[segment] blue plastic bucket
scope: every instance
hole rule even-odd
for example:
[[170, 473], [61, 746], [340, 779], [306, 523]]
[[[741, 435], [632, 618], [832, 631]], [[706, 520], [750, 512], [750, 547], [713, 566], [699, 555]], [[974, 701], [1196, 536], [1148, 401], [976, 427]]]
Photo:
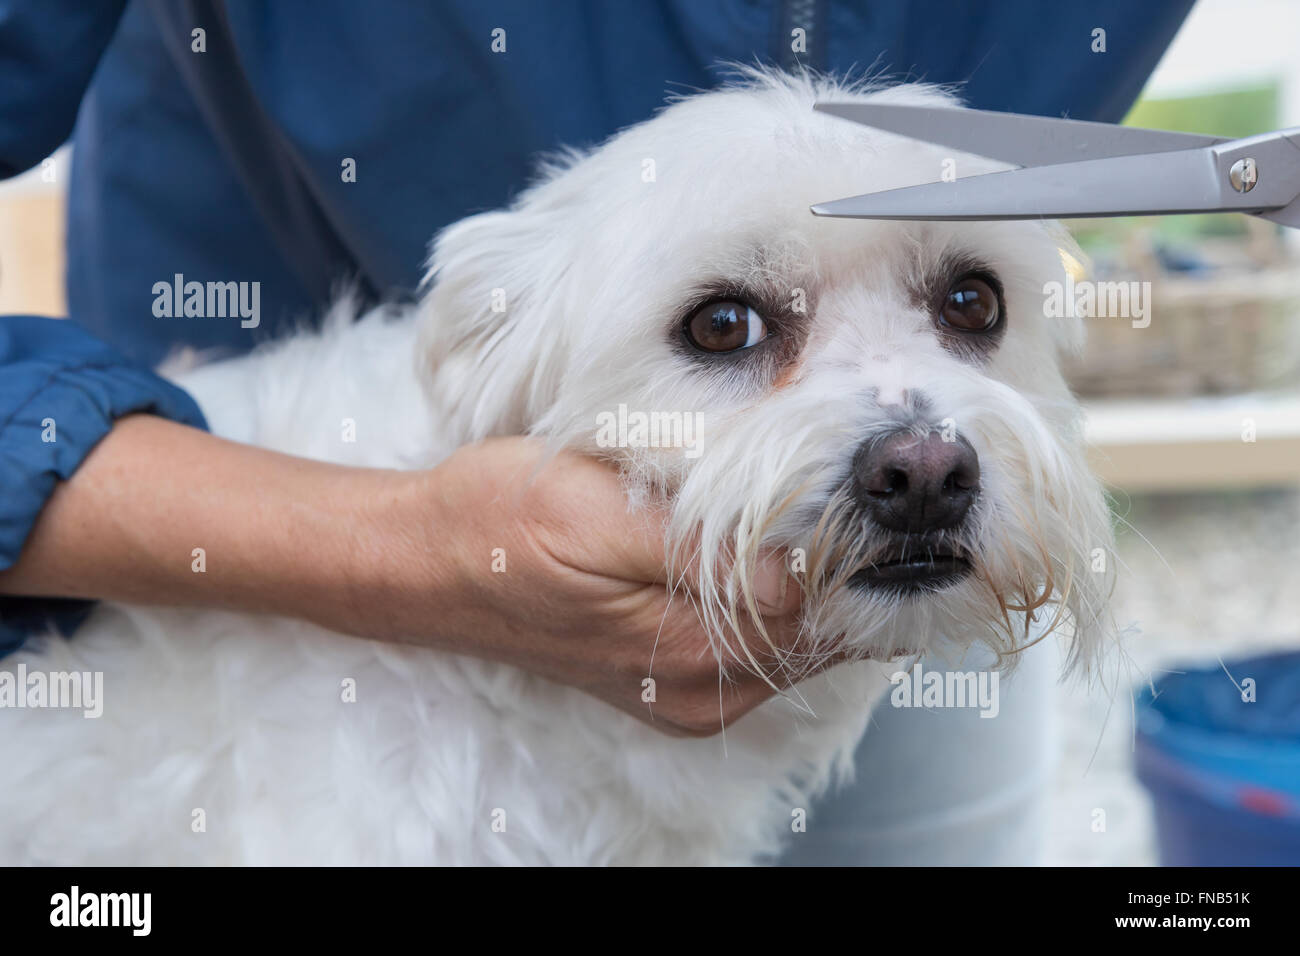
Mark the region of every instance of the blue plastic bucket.
[[1300, 653], [1285, 653], [1227, 663], [1227, 671], [1218, 666], [1165, 676], [1157, 680], [1155, 697], [1146, 689], [1137, 706], [1136, 773], [1152, 795], [1162, 865], [1300, 865]]

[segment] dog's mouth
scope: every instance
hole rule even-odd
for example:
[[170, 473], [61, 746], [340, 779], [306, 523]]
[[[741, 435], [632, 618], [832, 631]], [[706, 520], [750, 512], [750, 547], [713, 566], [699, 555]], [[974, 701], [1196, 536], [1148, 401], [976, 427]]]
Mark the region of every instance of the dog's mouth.
[[891, 589], [908, 593], [937, 590], [954, 584], [971, 572], [972, 563], [966, 554], [950, 546], [907, 542], [884, 553], [874, 561], [853, 574], [849, 583], [859, 587], [878, 589]]

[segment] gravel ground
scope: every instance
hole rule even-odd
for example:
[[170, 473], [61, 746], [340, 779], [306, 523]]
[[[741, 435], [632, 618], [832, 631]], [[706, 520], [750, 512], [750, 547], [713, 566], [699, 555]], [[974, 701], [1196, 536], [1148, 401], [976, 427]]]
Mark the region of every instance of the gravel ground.
[[[1133, 741], [1132, 690], [1147, 675], [1155, 677], [1189, 664], [1213, 664], [1263, 651], [1300, 645], [1300, 490], [1147, 496], [1119, 500], [1117, 511], [1133, 526], [1120, 533], [1118, 548], [1121, 569], [1114, 602], [1115, 619], [1138, 629], [1126, 642], [1129, 673], [1116, 679], [1117, 664], [1111, 663], [1104, 687], [1062, 686], [1058, 706], [1064, 748], [1057, 774], [1050, 863], [1080, 865], [1153, 865], [1158, 862], [1150, 800], [1132, 773]], [[1105, 832], [1092, 832], [1097, 808], [1105, 810]]]

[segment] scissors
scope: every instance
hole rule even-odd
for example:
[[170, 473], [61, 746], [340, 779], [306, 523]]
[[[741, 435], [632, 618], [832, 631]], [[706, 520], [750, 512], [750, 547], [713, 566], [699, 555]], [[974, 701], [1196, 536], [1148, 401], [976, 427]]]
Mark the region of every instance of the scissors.
[[990, 220], [1241, 212], [1299, 229], [1300, 221], [1300, 127], [1236, 139], [1010, 113], [916, 106], [826, 102], [814, 104], [818, 111], [922, 141], [1014, 164], [1022, 168], [947, 181], [882, 191], [813, 205], [813, 214], [830, 217], [915, 220]]

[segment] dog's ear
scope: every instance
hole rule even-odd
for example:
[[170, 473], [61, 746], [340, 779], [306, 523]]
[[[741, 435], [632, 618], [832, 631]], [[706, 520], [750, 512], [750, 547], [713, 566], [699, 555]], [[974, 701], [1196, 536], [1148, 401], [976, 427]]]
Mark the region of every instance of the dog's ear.
[[569, 345], [564, 313], [565, 277], [573, 261], [563, 217], [553, 205], [534, 202], [535, 191], [528, 192], [509, 210], [484, 213], [456, 222], [441, 233], [434, 245], [427, 289], [421, 303], [419, 342], [422, 373], [436, 410], [459, 441], [468, 442], [495, 435], [525, 434], [554, 400]]

